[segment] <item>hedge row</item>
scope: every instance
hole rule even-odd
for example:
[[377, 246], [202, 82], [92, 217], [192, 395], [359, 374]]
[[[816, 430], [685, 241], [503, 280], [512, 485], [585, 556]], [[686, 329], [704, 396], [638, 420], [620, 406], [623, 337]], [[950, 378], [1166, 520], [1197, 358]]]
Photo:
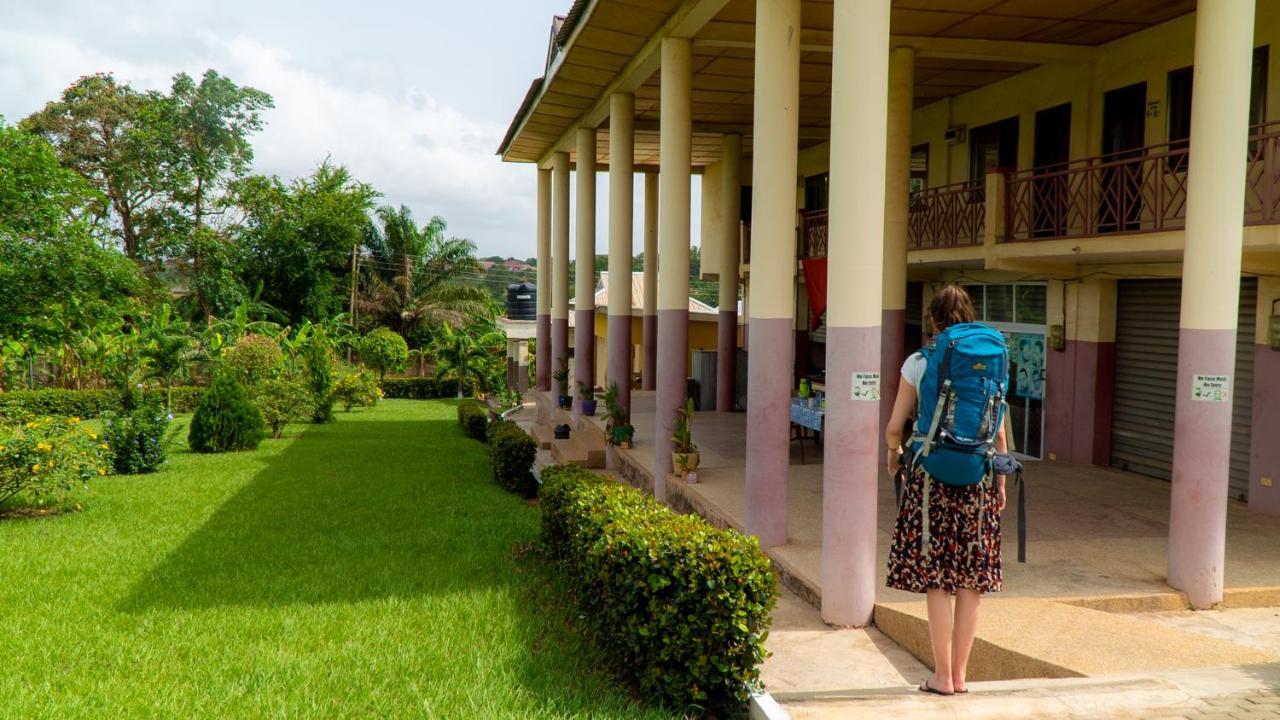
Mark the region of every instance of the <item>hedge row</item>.
[[561, 570], [591, 637], [604, 649], [612, 668], [647, 696], [680, 713], [717, 716], [741, 714], [751, 688], [759, 683], [758, 665], [767, 657], [764, 645], [775, 600], [775, 577], [756, 540], [733, 531], [716, 529], [697, 516], [677, 514], [631, 488], [574, 465], [560, 465], [542, 469], [542, 536], [548, 554]]
[[466, 436], [484, 443], [487, 439], [488, 410], [478, 403], [469, 401], [460, 403], [457, 408], [457, 416], [460, 427]]
[[[92, 390], [41, 389], [0, 392], [0, 422], [25, 422], [35, 418], [47, 416], [73, 416], [87, 419], [99, 417], [107, 412], [122, 412], [121, 391], [108, 389]], [[173, 412], [178, 413], [192, 412], [204, 391], [204, 387], [175, 387], [172, 392]], [[162, 389], [147, 389], [143, 396], [148, 399], [155, 399], [164, 404], [167, 392]]]
[[492, 472], [495, 482], [506, 489], [528, 499], [538, 495], [538, 482], [532, 471], [537, 452], [537, 442], [527, 433], [515, 423], [507, 420], [500, 420], [490, 423], [488, 429], [488, 438]]
[[[433, 378], [385, 378], [380, 383], [385, 398], [400, 399], [429, 399], [452, 398], [457, 396], [458, 385], [456, 380], [437, 380]], [[475, 393], [474, 381], [468, 380], [463, 387], [464, 395], [471, 396]]]

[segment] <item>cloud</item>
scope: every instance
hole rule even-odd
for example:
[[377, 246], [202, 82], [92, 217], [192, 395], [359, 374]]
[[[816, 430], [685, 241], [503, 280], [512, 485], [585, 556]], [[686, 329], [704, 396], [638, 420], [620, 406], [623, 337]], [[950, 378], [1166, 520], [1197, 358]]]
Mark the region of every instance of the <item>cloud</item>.
[[37, 109], [81, 75], [107, 70], [141, 88], [167, 88], [174, 73], [184, 70], [196, 77], [210, 66], [241, 85], [250, 85], [273, 95], [276, 107], [264, 114], [266, 128], [254, 138], [255, 171], [289, 178], [309, 173], [325, 156], [348, 167], [356, 178], [374, 185], [384, 195], [383, 202], [408, 205], [422, 223], [435, 214], [448, 220], [451, 233], [472, 238], [484, 252], [526, 256], [533, 254], [534, 174], [528, 166], [504, 164], [493, 154], [506, 128], [498, 123], [480, 121], [433, 98], [428, 91], [387, 82], [392, 77], [385, 64], [372, 62], [350, 65], [337, 75], [304, 66], [290, 52], [243, 33], [225, 34], [178, 21], [159, 22], [133, 19], [124, 28], [137, 52], [130, 52], [117, 43], [107, 50], [67, 34], [0, 28], [0, 109], [12, 122]]

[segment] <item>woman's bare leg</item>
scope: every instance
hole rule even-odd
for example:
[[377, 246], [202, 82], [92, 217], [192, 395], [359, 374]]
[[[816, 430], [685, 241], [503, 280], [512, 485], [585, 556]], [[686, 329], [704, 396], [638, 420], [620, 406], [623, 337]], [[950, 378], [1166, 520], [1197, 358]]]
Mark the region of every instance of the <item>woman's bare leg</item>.
[[[980, 595], [976, 590], [958, 589], [956, 596], [954, 622], [954, 635], [952, 645], [951, 679], [954, 690], [960, 691], [966, 688], [967, 663], [975, 640], [979, 616], [979, 607]], [[937, 646], [935, 642], [935, 654]]]
[[929, 589], [926, 594], [930, 636], [936, 673], [927, 681], [933, 689], [945, 692], [953, 692], [952, 641], [953, 629], [952, 606], [949, 592], [938, 589]]

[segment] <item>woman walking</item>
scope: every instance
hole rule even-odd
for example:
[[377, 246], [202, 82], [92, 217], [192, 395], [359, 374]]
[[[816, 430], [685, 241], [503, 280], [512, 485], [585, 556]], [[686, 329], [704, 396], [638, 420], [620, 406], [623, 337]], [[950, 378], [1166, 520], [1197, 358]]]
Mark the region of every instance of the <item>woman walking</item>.
[[[967, 692], [965, 680], [969, 656], [976, 636], [981, 594], [1001, 591], [1000, 513], [1005, 506], [1005, 477], [999, 475], [968, 484], [954, 484], [929, 475], [921, 462], [907, 462], [901, 499], [889, 560], [887, 586], [926, 595], [930, 636], [935, 672], [918, 687], [923, 692], [947, 696]], [[996, 382], [997, 394], [984, 398], [963, 397], [978, 387], [990, 387], [992, 383], [941, 382], [925, 375], [939, 372], [937, 353], [942, 353], [940, 362], [948, 362], [957, 341], [949, 341], [950, 348], [918, 351], [904, 362], [892, 416], [886, 431], [888, 469], [891, 476], [898, 472], [903, 453], [903, 429], [910, 417], [916, 417], [915, 433], [905, 452], [914, 458], [937, 432], [941, 416], [953, 417], [933, 407], [944, 402], [938, 397], [929, 398], [919, 393], [923, 383], [931, 391], [951, 389], [950, 404], [963, 408], [966, 401], [1000, 407], [993, 413], [989, 408], [981, 421], [999, 427], [993, 438], [996, 452], [1007, 453], [1002, 410], [1004, 378]], [[934, 296], [928, 311], [935, 335], [975, 320], [975, 309], [967, 293], [957, 285], [946, 285]], [[1007, 358], [1001, 355], [995, 364], [1007, 374]], [[975, 324], [973, 332], [994, 335], [994, 331]], [[973, 362], [976, 371], [987, 371], [987, 363]]]

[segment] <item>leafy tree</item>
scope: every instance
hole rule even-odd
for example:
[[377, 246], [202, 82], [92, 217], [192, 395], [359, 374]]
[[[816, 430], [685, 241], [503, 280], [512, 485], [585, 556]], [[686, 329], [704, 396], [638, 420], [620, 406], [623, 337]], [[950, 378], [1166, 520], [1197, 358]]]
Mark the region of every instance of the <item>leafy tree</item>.
[[311, 394], [313, 402], [313, 410], [312, 421], [317, 424], [329, 423], [333, 420], [332, 408], [334, 400], [332, 396], [334, 362], [332, 341], [323, 327], [316, 326], [309, 328], [303, 348], [303, 352], [306, 375], [306, 385]]
[[232, 189], [233, 201], [244, 217], [233, 229], [239, 251], [238, 276], [246, 286], [263, 288], [262, 300], [280, 310], [291, 325], [339, 314], [348, 302], [352, 252], [363, 240], [368, 214], [378, 193], [370, 185], [354, 180], [346, 168], [326, 160], [309, 176], [286, 185], [277, 177], [251, 176], [235, 183]]
[[437, 216], [421, 229], [416, 225], [408, 208], [384, 206], [376, 212], [382, 227], [368, 224], [365, 235], [365, 246], [368, 257], [369, 276], [366, 291], [357, 304], [362, 312], [369, 312], [381, 323], [404, 336], [409, 335], [422, 324], [446, 320], [458, 323], [470, 312], [482, 311], [492, 301], [483, 288], [466, 282], [479, 271], [474, 242], [465, 239], [445, 237], [446, 223]]
[[63, 91], [60, 97], [21, 122], [21, 129], [45, 137], [55, 146], [63, 166], [82, 177], [101, 194], [89, 207], [105, 233], [116, 238], [127, 257], [141, 261], [152, 248], [147, 235], [147, 214], [165, 193], [167, 180], [166, 134], [169, 128], [162, 95], [154, 92], [140, 93], [107, 73], [83, 76]]
[[385, 378], [386, 372], [403, 369], [408, 360], [408, 347], [403, 337], [388, 328], [382, 327], [375, 329], [364, 336], [359, 343], [360, 359], [370, 368], [378, 372], [380, 380]]
[[314, 402], [308, 389], [296, 380], [280, 377], [266, 380], [252, 387], [252, 399], [271, 431], [274, 439], [280, 439], [285, 425], [309, 418], [314, 410]]
[[191, 422], [188, 437], [189, 445], [193, 451], [203, 453], [215, 453], [255, 449], [263, 436], [264, 426], [262, 415], [250, 401], [244, 388], [226, 373], [218, 373], [209, 388], [201, 397]]
[[500, 333], [485, 329], [470, 332], [466, 329], [455, 330], [449, 321], [444, 321], [436, 334], [432, 345], [437, 380], [456, 381], [458, 385], [458, 399], [464, 396], [463, 387], [469, 385], [484, 389], [493, 389], [492, 382], [498, 351], [505, 339]]
[[140, 349], [139, 353], [144, 363], [144, 377], [162, 380], [166, 388], [166, 410], [172, 411], [172, 389], [175, 380], [193, 357], [192, 346], [193, 340], [189, 334], [189, 326], [184, 321], [174, 318], [169, 304], [164, 304], [154, 313], [144, 318], [139, 327]]

